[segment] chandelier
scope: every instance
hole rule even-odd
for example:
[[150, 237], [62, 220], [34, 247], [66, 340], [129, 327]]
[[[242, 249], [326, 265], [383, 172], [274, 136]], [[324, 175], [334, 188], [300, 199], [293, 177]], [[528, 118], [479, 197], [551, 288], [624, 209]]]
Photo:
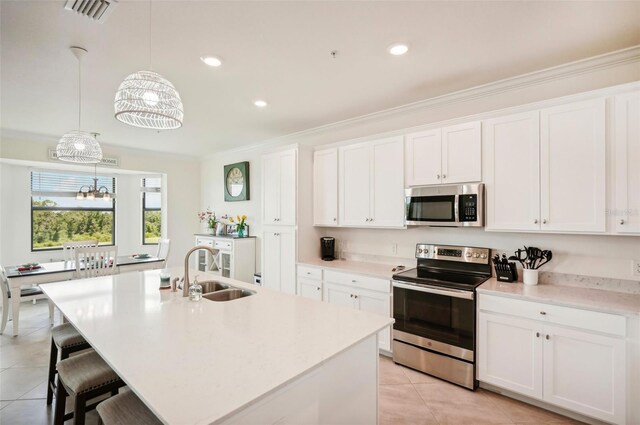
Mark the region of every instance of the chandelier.
[[183, 104], [178, 92], [170, 81], [151, 69], [151, 0], [149, 0], [149, 70], [138, 71], [126, 77], [120, 85], [116, 93], [114, 102], [115, 118], [124, 123], [137, 127], [160, 130], [176, 129], [182, 126], [183, 118]]
[[57, 144], [56, 151], [57, 158], [63, 161], [88, 164], [101, 162], [102, 157], [102, 150], [94, 135], [84, 131], [80, 130], [81, 126], [82, 95], [81, 92], [81, 60], [88, 51], [84, 48], [72, 46], [71, 51], [78, 60], [78, 130], [71, 131], [64, 134]]
[[85, 185], [81, 186], [76, 196], [76, 200], [90, 200], [101, 199], [108, 202], [112, 200], [112, 197], [107, 187], [103, 186], [98, 187], [97, 168], [94, 168], [94, 172], [93, 185]]

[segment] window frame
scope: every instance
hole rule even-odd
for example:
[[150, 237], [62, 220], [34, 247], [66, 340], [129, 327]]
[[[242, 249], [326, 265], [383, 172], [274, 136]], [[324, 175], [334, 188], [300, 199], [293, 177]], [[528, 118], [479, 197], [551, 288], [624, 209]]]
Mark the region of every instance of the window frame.
[[[146, 208], [146, 196], [147, 192], [152, 193], [158, 193], [162, 194], [161, 186], [157, 188], [150, 186], [146, 186], [146, 177], [142, 179], [141, 192], [142, 190], [142, 212], [141, 216], [142, 220], [142, 232], [141, 230], [142, 244], [144, 246], [155, 246], [159, 245], [159, 242], [154, 243], [150, 243], [146, 242], [146, 225], [145, 214], [148, 210], [150, 212], [157, 211], [161, 213], [162, 209], [162, 205], [160, 208]], [[162, 232], [162, 214], [160, 223], [161, 227], [161, 234]], [[159, 189], [157, 190], [144, 190], [146, 189]], [[159, 236], [162, 238], [162, 235]]]

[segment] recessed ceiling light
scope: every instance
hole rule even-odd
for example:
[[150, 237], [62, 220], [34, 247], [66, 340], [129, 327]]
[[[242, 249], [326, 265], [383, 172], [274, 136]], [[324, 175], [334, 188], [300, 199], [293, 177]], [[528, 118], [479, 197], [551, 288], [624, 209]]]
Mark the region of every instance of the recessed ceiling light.
[[222, 62], [219, 58], [211, 56], [208, 56], [204, 57], [199, 58], [207, 65], [213, 67], [219, 67], [222, 63]]
[[393, 44], [393, 45], [389, 47], [389, 53], [397, 56], [405, 54], [408, 50], [408, 46], [404, 44]]
[[262, 100], [257, 100], [253, 102], [256, 107], [262, 108], [266, 107], [268, 105], [266, 101]]

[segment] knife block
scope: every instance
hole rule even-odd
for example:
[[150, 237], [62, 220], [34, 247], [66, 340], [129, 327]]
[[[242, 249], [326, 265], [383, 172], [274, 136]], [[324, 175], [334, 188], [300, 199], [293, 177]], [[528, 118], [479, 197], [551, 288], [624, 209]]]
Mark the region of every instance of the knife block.
[[518, 280], [518, 275], [516, 265], [514, 262], [508, 262], [508, 269], [505, 264], [494, 264], [494, 268], [496, 273], [496, 279], [501, 282], [514, 282]]

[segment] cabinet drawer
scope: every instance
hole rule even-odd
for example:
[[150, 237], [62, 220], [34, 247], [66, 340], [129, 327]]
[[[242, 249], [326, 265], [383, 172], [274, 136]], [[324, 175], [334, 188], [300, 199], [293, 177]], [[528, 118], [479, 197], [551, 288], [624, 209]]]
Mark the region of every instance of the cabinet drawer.
[[298, 276], [310, 279], [322, 280], [322, 269], [313, 267], [302, 266], [298, 265], [297, 272]]
[[357, 287], [370, 290], [387, 293], [390, 293], [390, 280], [381, 279], [363, 276], [354, 274], [331, 271], [332, 270], [325, 270], [324, 275], [324, 281]]
[[210, 239], [197, 239], [196, 241], [196, 245], [199, 246], [206, 246], [213, 247], [213, 241]]
[[480, 294], [478, 305], [479, 310], [505, 314], [547, 322], [577, 328], [620, 336], [626, 336], [626, 320], [623, 316], [569, 307], [560, 306], [491, 295]]
[[216, 249], [225, 250], [231, 250], [232, 248], [232, 243], [228, 241], [215, 241], [214, 246]]

